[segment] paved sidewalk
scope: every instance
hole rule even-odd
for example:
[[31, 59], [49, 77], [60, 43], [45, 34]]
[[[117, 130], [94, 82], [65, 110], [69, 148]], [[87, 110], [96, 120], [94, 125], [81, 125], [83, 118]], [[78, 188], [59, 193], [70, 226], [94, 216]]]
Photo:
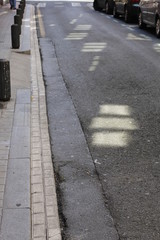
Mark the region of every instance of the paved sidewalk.
[[10, 62], [11, 84], [11, 100], [7, 102], [0, 102], [0, 240], [30, 240], [44, 240], [48, 239], [53, 240], [61, 240], [61, 236], [57, 206], [57, 201], [55, 189], [55, 183], [51, 155], [46, 109], [45, 94], [37, 36], [34, 12], [34, 6], [27, 4], [25, 9], [25, 13], [23, 19], [23, 25], [21, 37], [21, 46], [19, 50], [11, 49], [11, 37], [10, 29], [14, 20], [14, 16], [16, 12], [9, 9], [9, 5], [0, 8], [0, 59], [8, 59]]

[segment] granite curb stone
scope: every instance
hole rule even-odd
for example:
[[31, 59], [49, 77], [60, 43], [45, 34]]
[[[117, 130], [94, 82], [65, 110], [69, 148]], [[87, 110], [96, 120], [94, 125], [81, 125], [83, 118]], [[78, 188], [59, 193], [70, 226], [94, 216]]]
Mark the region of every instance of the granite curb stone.
[[[25, 11], [21, 39], [21, 48], [18, 50], [10, 49], [11, 44], [9, 36], [10, 34], [10, 27], [13, 22], [14, 13], [9, 10], [9, 4], [0, 8], [0, 16], [2, 20], [0, 26], [2, 30], [0, 36], [0, 57], [9, 59], [11, 63], [12, 96], [10, 101], [6, 103], [2, 103], [3, 107], [0, 111], [0, 240], [8, 240], [12, 239], [17, 240], [62, 240], [61, 235], [58, 212], [55, 182], [51, 154], [46, 107], [45, 94], [39, 49], [37, 35], [34, 10], [34, 5], [27, 4]], [[15, 71], [15, 66], [23, 62], [21, 68]], [[27, 39], [25, 36], [27, 33]]]

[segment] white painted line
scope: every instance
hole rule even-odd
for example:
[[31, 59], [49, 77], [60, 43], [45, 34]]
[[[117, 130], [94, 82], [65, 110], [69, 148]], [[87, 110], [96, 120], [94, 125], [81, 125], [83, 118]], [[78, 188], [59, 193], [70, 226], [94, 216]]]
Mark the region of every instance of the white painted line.
[[147, 40], [151, 40], [151, 38], [144, 34], [140, 34], [138, 35]]
[[74, 7], [78, 7], [82, 5], [79, 3], [72, 3], [70, 4]]
[[131, 31], [135, 31], [136, 30], [130, 27], [126, 27], [127, 29]]

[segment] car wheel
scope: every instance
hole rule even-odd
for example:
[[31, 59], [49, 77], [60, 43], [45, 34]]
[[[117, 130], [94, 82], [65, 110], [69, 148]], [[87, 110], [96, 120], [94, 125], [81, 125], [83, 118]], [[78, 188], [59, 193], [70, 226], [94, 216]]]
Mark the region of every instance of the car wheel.
[[158, 18], [157, 17], [156, 24], [156, 34], [157, 38], [160, 38], [160, 19]]
[[113, 16], [114, 18], [118, 18], [119, 14], [118, 16], [117, 10], [115, 5], [114, 4], [113, 11]]
[[96, 11], [100, 11], [101, 10], [96, 0], [94, 0], [93, 5], [94, 10]]
[[108, 2], [108, 0], [105, 4], [105, 10], [107, 14], [112, 14], [112, 10]]
[[126, 6], [124, 13], [124, 19], [126, 23], [129, 23], [131, 20], [127, 7]]
[[140, 11], [138, 18], [138, 24], [140, 29], [146, 28], [145, 27], [146, 25], [143, 21], [142, 13]]

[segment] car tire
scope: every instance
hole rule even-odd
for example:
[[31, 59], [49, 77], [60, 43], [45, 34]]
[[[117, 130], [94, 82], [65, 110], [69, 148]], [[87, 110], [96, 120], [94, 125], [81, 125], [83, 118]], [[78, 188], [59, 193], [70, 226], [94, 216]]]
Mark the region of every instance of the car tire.
[[117, 12], [116, 5], [114, 5], [113, 10], [113, 16], [114, 18], [118, 18], [119, 14]]
[[112, 10], [108, 2], [109, 1], [106, 1], [105, 6], [105, 10], [106, 14], [112, 14]]
[[96, 0], [94, 0], [93, 5], [94, 10], [96, 11], [100, 11], [101, 9], [98, 4]]
[[146, 25], [143, 21], [142, 12], [139, 12], [138, 21], [138, 25], [140, 29], [144, 29], [146, 26]]
[[156, 23], [156, 34], [157, 38], [160, 38], [160, 18], [157, 18]]
[[127, 6], [124, 11], [124, 19], [126, 23], [129, 23], [131, 20], [131, 18], [128, 11]]

